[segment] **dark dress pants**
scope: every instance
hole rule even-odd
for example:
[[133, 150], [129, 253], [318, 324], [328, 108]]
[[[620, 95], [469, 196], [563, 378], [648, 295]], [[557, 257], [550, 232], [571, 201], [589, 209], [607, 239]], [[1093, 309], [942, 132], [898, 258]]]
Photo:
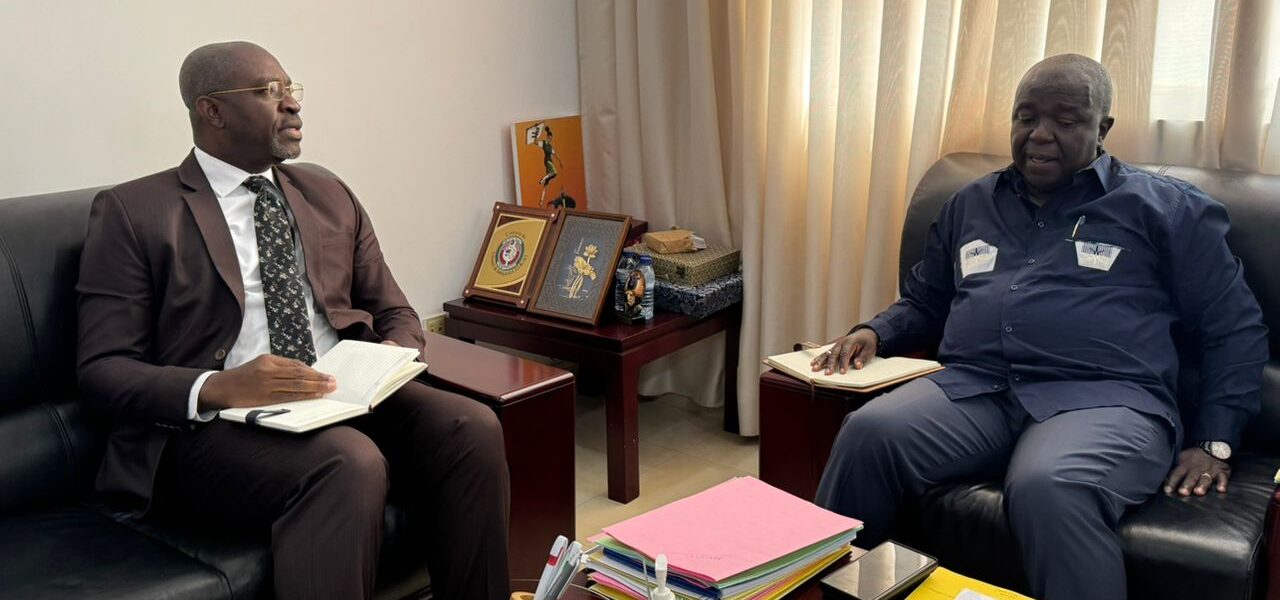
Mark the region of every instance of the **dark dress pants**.
[[439, 599], [504, 599], [508, 598], [507, 537], [509, 482], [501, 427], [492, 411], [481, 403], [413, 381], [380, 404], [371, 414], [306, 434], [275, 432], [217, 420], [193, 432], [171, 436], [162, 458], [153, 506], [163, 519], [172, 514], [184, 519], [271, 530], [275, 591], [278, 598], [372, 598], [387, 495], [402, 497], [417, 521], [424, 521], [433, 593]]
[[1115, 528], [1126, 507], [1140, 503], [1156, 492], [1173, 459], [1172, 425], [1160, 418], [1121, 407], [1103, 407], [1062, 412], [1038, 423], [1027, 414], [1010, 391], [951, 401], [935, 383], [922, 377], [870, 402], [845, 418], [819, 487], [816, 502], [826, 508], [865, 521], [858, 545], [871, 547], [887, 538], [899, 502], [905, 497], [916, 497], [937, 484], [962, 477], [992, 476], [1004, 471], [1005, 512], [1023, 558], [1034, 597], [1044, 599], [1109, 599], [1126, 597], [1124, 558]]

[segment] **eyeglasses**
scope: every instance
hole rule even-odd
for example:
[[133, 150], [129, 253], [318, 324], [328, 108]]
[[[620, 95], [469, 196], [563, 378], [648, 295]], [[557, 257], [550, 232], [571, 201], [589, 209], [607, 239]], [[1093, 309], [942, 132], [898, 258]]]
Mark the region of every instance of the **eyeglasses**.
[[205, 94], [207, 96], [213, 96], [225, 94], [241, 92], [266, 91], [271, 100], [278, 102], [283, 100], [286, 94], [290, 96], [296, 101], [302, 101], [304, 94], [304, 86], [299, 83], [293, 83], [287, 86], [280, 81], [273, 81], [268, 84], [263, 86], [216, 91]]

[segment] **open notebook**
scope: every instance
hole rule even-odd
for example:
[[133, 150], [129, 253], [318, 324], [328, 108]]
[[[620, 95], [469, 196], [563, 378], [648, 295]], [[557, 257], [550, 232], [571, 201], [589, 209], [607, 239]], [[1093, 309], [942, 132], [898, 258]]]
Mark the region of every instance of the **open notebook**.
[[419, 352], [415, 349], [344, 339], [316, 361], [312, 368], [320, 372], [332, 375], [337, 378], [338, 388], [326, 397], [247, 408], [224, 409], [219, 412], [219, 417], [227, 420], [297, 433], [304, 432], [367, 413], [383, 400], [428, 367], [425, 363], [415, 362]]
[[873, 357], [860, 369], [851, 368], [845, 373], [837, 372], [826, 376], [823, 371], [812, 371], [811, 360], [830, 349], [833, 345], [829, 344], [821, 347], [770, 356], [763, 361], [766, 365], [817, 386], [866, 392], [873, 391], [943, 369], [941, 364], [932, 360], [903, 357]]

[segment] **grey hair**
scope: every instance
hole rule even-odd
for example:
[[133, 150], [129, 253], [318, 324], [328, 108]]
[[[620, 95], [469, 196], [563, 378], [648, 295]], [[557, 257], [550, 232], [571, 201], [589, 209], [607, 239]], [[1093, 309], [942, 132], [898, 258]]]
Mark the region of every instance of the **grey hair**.
[[200, 96], [233, 86], [232, 78], [239, 62], [236, 51], [251, 48], [262, 49], [254, 43], [239, 41], [208, 44], [195, 49], [184, 59], [179, 72], [179, 88], [184, 105], [190, 110], [194, 110], [196, 101]]
[[1099, 109], [1101, 117], [1109, 117], [1112, 103], [1113, 85], [1110, 75], [1102, 64], [1088, 57], [1077, 54], [1061, 54], [1045, 58], [1030, 69], [1024, 77], [1024, 83], [1046, 71], [1069, 71], [1081, 75], [1088, 84], [1091, 104]]

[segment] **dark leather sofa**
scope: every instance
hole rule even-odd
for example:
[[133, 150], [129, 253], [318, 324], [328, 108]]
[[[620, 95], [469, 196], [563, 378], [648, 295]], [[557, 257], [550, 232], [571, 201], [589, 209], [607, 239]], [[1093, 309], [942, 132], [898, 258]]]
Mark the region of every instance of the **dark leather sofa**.
[[[96, 188], [0, 201], [0, 598], [250, 598], [271, 596], [271, 558], [266, 534], [200, 526], [197, 518], [181, 524], [175, 520], [137, 519], [128, 511], [99, 502], [91, 488], [102, 457], [107, 424], [80, 403], [75, 383], [76, 319], [76, 282], [91, 200]], [[407, 513], [393, 505], [388, 507], [377, 594], [381, 599], [430, 595], [424, 549]]]
[[[1150, 165], [1138, 166], [1191, 182], [1227, 207], [1233, 226], [1227, 242], [1244, 264], [1246, 279], [1261, 304], [1270, 333], [1271, 362], [1264, 369], [1263, 411], [1251, 422], [1243, 444], [1231, 461], [1233, 472], [1227, 495], [1211, 492], [1207, 497], [1173, 498], [1159, 494], [1126, 515], [1120, 523], [1131, 598], [1263, 599], [1269, 570], [1273, 582], [1280, 578], [1280, 496], [1273, 481], [1280, 458], [1280, 177], [1204, 169]], [[892, 537], [937, 557], [943, 565], [972, 576], [1019, 590], [1027, 589], [1016, 546], [1005, 523], [1000, 481], [969, 481], [936, 488], [903, 510]], [[929, 226], [944, 202], [962, 185], [1008, 164], [1009, 158], [976, 154], [952, 154], [935, 163], [919, 183], [908, 210], [901, 245], [900, 274], [905, 274], [921, 258]], [[1194, 403], [1195, 353], [1183, 352], [1180, 403], [1184, 408]], [[1269, 598], [1280, 598], [1280, 587], [1273, 584]]]

